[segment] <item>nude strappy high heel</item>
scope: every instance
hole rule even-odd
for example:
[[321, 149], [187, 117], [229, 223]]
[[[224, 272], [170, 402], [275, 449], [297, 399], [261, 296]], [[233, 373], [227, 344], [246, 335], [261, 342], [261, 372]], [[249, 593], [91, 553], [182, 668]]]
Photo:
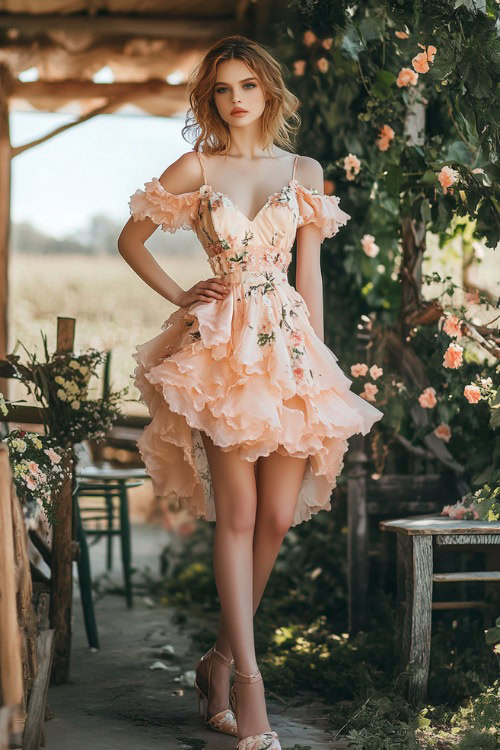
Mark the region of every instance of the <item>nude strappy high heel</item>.
[[[204, 715], [204, 721], [210, 728], [216, 731], [234, 736], [237, 736], [237, 726], [235, 716], [233, 712], [230, 708], [224, 710], [208, 718], [208, 698], [210, 694], [211, 673], [212, 661], [214, 657], [227, 666], [231, 667], [234, 663], [234, 659], [230, 660], [217, 650], [215, 644], [199, 661], [196, 667], [196, 675], [194, 684], [198, 697], [198, 709], [200, 714]], [[198, 667], [204, 660], [208, 660], [207, 693], [205, 693], [198, 683]], [[200, 705], [203, 701], [207, 701], [203, 712]]]
[[[278, 735], [274, 730], [270, 730], [262, 733], [245, 737], [238, 742], [235, 750], [282, 750]], [[239, 682], [252, 683], [263, 679], [260, 670], [249, 675], [244, 674], [235, 668], [235, 675], [233, 684], [230, 690], [230, 702], [234, 712], [236, 713], [236, 694], [234, 688], [234, 682]]]

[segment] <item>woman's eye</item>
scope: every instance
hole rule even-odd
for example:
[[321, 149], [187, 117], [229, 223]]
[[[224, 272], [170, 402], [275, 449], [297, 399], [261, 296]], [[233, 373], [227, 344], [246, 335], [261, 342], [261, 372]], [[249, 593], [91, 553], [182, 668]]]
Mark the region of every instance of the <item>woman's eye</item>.
[[255, 84], [253, 83], [248, 83], [244, 85], [244, 87], [248, 86], [252, 88], [255, 88]]
[[220, 88], [216, 89], [216, 93], [222, 93], [228, 89], [225, 87]]

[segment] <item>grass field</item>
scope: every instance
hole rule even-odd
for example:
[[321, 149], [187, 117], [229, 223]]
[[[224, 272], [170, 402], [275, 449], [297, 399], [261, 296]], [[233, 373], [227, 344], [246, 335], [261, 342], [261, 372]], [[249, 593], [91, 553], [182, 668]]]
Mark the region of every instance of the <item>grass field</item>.
[[[74, 317], [76, 322], [75, 351], [83, 351], [89, 347], [105, 350], [112, 349], [111, 380], [115, 390], [131, 385], [128, 398], [137, 399], [139, 394], [131, 379], [135, 365], [132, 355], [136, 344], [143, 343], [161, 332], [161, 324], [177, 307], [164, 299], [141, 280], [117, 252], [116, 256], [79, 256], [14, 254], [11, 258], [10, 272], [9, 337], [9, 354], [13, 351], [19, 339], [29, 351], [36, 351], [39, 360], [44, 360], [41, 330], [48, 336], [49, 352], [55, 348], [57, 316]], [[198, 252], [190, 252], [186, 258], [162, 255], [156, 258], [165, 271], [184, 289], [190, 288], [195, 282], [213, 275], [201, 246]], [[123, 410], [130, 414], [146, 414], [146, 408], [143, 404], [127, 402]], [[11, 381], [10, 399], [25, 397], [25, 390], [21, 383]], [[26, 354], [19, 345], [15, 352], [25, 362]], [[94, 389], [100, 385], [94, 382]]]

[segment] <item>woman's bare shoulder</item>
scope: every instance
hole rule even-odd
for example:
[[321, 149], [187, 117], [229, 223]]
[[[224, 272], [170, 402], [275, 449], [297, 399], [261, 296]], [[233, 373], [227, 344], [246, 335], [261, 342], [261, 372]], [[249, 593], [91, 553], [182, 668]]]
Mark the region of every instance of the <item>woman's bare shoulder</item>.
[[316, 188], [319, 192], [323, 193], [324, 183], [323, 168], [320, 162], [313, 158], [305, 155], [299, 155], [295, 177], [298, 182], [305, 187], [312, 188]]
[[165, 169], [158, 178], [163, 187], [170, 193], [178, 194], [197, 191], [203, 183], [203, 177], [199, 160], [196, 152], [192, 150], [183, 154]]

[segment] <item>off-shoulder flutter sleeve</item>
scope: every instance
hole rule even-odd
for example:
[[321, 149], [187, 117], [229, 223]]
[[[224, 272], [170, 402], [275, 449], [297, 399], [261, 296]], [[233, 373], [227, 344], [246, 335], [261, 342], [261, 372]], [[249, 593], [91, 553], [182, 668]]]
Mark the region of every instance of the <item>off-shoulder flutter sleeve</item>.
[[321, 241], [335, 235], [341, 226], [344, 226], [351, 217], [338, 206], [340, 198], [336, 196], [321, 195], [315, 190], [311, 190], [302, 186], [297, 184], [297, 198], [299, 213], [298, 227], [305, 225], [309, 223], [314, 223], [321, 231]]
[[179, 229], [194, 229], [194, 222], [197, 214], [199, 199], [199, 191], [184, 193], [178, 195], [168, 192], [155, 176], [151, 181], [145, 183], [145, 190], [137, 190], [130, 198], [129, 202], [130, 212], [135, 221], [141, 220], [149, 216], [164, 232], [168, 231], [173, 233]]

